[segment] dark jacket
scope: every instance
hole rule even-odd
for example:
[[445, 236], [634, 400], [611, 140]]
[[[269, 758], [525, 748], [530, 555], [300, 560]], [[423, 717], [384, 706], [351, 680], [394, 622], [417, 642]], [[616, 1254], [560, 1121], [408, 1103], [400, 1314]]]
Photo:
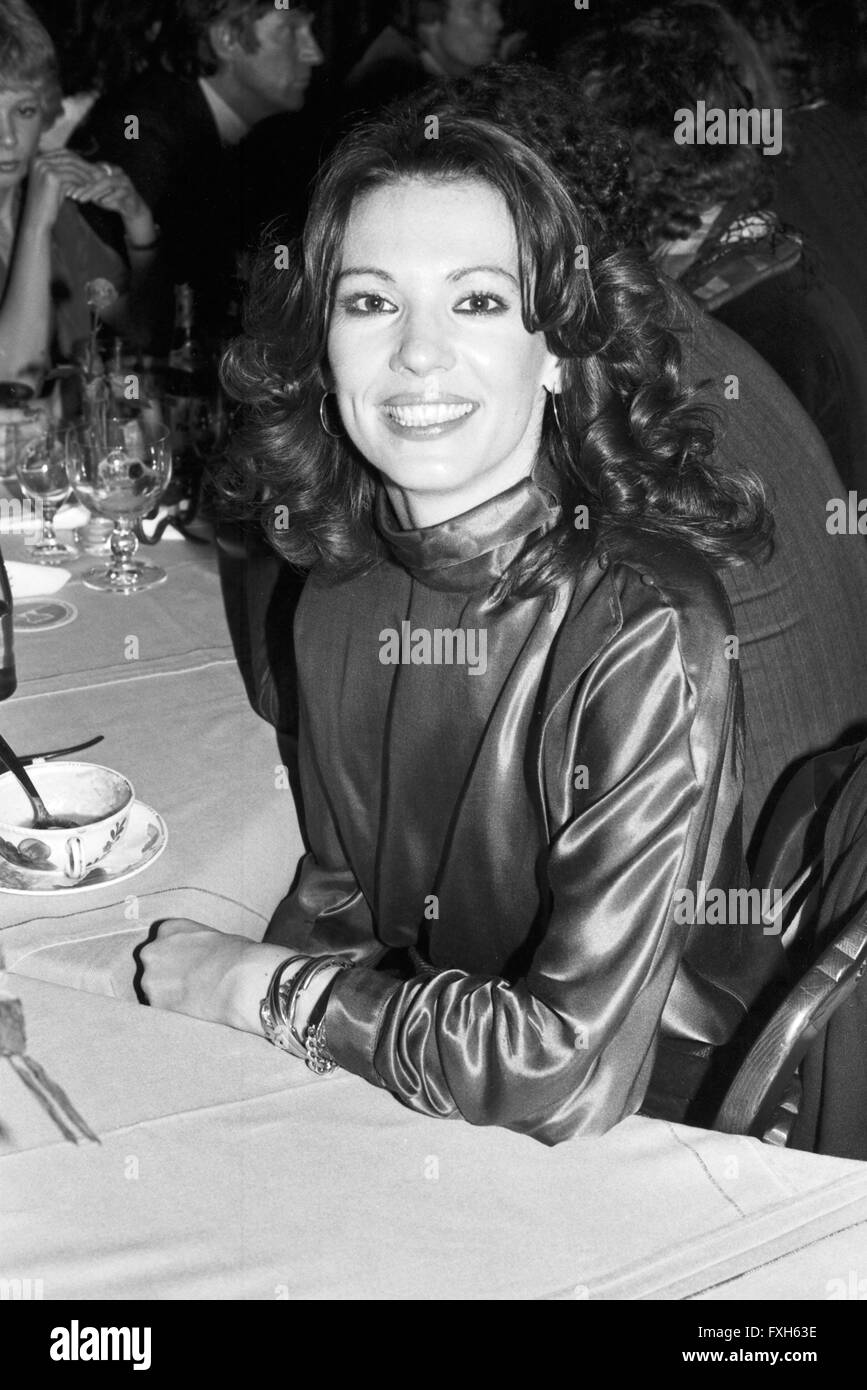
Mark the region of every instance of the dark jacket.
[[867, 338], [867, 261], [864, 250], [867, 239], [867, 129], [858, 121], [857, 114], [826, 100], [811, 107], [786, 113], [786, 150], [781, 161], [774, 160], [776, 180], [774, 206], [783, 222], [796, 227], [806, 237], [806, 245], [821, 258], [822, 271], [842, 294]]
[[[525, 598], [491, 612], [485, 594], [529, 538], [543, 534], [560, 518], [556, 475], [545, 463], [526, 481], [459, 518], [421, 531], [401, 531], [381, 491], [377, 518], [392, 555], [363, 577], [329, 588], [312, 574], [295, 618], [301, 706], [301, 770], [310, 846], [295, 889], [276, 911], [267, 937], [304, 953], [347, 952], [359, 965], [337, 977], [324, 1022], [336, 1061], [425, 1113], [505, 1126], [549, 1143], [605, 1130], [641, 1106], [660, 1034], [723, 1045], [743, 1023], [750, 1004], [780, 965], [779, 943], [760, 924], [691, 925], [689, 899], [741, 887], [738, 667], [724, 653], [733, 618], [718, 582], [696, 554], [666, 543], [628, 542], [621, 558], [592, 558], [559, 586], [555, 601]], [[458, 664], [384, 664], [389, 632], [454, 633], [462, 629], [486, 641], [485, 671]]]
[[831, 535], [827, 528], [829, 500], [847, 496], [817, 429], [767, 363], [734, 333], [704, 315], [695, 315], [693, 330], [683, 335], [688, 380], [705, 385], [701, 397], [717, 412], [718, 438], [715, 460], [725, 473], [734, 465], [749, 465], [765, 486], [776, 525], [774, 553], [765, 565], [741, 564], [721, 572], [734, 613], [745, 705], [746, 734], [744, 808], [745, 845], [754, 849], [783, 784], [802, 760], [835, 745], [850, 743], [867, 734], [867, 646], [863, 639], [863, 616], [867, 602], [867, 545], [859, 534]]
[[771, 365], [810, 416], [824, 438], [845, 487], [867, 489], [867, 336], [846, 298], [797, 239], [770, 220], [768, 234], [751, 241], [739, 240], [726, 248], [711, 239], [681, 281], [717, 319], [736, 332]]
[[[162, 230], [161, 253], [169, 283], [190, 283], [196, 292], [199, 322], [217, 332], [233, 291], [236, 255], [244, 240], [238, 155], [222, 146], [213, 116], [198, 84], [158, 72], [141, 79], [122, 92], [101, 97], [69, 143], [87, 159], [112, 162], [123, 167], [148, 205]], [[101, 223], [99, 211], [85, 211], [99, 232]], [[132, 116], [138, 121], [137, 128], [129, 123]]]

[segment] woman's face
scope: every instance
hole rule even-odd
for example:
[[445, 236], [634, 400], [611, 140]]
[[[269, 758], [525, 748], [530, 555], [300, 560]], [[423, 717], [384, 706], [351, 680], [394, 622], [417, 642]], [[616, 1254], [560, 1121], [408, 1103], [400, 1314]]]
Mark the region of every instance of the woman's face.
[[522, 321], [516, 238], [512, 219], [502, 195], [485, 184], [474, 182], [441, 183], [415, 179], [373, 190], [355, 203], [347, 229], [328, 340], [328, 359], [344, 428], [365, 458], [379, 470], [403, 525], [431, 525], [467, 510], [509, 488], [530, 473], [539, 448], [546, 389], [556, 388], [560, 370], [541, 333], [529, 334]]
[[43, 115], [40, 94], [34, 89], [5, 89], [0, 89], [0, 194], [21, 182], [26, 176], [31, 162], [35, 155], [43, 128]]

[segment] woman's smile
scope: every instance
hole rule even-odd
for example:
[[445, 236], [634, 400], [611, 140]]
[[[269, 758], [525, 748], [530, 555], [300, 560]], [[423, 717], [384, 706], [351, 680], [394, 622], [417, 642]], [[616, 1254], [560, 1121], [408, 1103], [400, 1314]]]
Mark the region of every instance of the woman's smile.
[[397, 434], [412, 439], [436, 438], [445, 433], [455, 431], [468, 421], [478, 408], [478, 402], [450, 396], [428, 397], [407, 397], [398, 397], [386, 402], [383, 408], [389, 427]]

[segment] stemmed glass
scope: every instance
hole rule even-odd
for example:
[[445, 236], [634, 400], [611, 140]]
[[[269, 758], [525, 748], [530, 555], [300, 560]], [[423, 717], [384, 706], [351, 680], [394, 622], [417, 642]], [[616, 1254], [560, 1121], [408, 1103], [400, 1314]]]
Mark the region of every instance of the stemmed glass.
[[78, 555], [77, 548], [58, 539], [54, 530], [53, 519], [59, 507], [69, 496], [71, 489], [66, 467], [66, 451], [63, 433], [54, 422], [46, 420], [34, 434], [30, 426], [17, 452], [16, 473], [22, 492], [36, 502], [41, 512], [41, 537], [27, 547], [29, 556], [39, 564], [57, 565]]
[[66, 431], [66, 463], [68, 478], [78, 498], [91, 510], [114, 521], [111, 543], [112, 557], [105, 568], [90, 569], [82, 576], [85, 586], [105, 592], [134, 593], [164, 582], [167, 573], [159, 567], [133, 560], [139, 543], [134, 530], [138, 520], [152, 510], [167, 487], [171, 477], [171, 453], [169, 436], [160, 418], [144, 414], [126, 419], [96, 413], [87, 422]]

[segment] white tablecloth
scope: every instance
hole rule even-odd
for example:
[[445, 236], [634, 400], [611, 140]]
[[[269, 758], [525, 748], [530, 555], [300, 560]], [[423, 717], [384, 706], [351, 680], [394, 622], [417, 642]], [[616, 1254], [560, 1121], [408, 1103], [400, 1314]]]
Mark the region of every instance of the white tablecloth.
[[66, 1144], [5, 1064], [0, 1070], [0, 1104], [9, 1152], [0, 1162], [0, 1278], [42, 1278], [45, 1298], [573, 1299], [827, 1298], [830, 1280], [851, 1269], [866, 1273], [867, 1165], [770, 1149], [758, 1142], [634, 1118], [603, 1137], [548, 1148], [520, 1135], [418, 1116], [376, 1089], [345, 1073], [319, 1079], [257, 1037], [36, 981], [6, 976], [25, 1003], [31, 1052], [66, 1089], [103, 1143]]
[[[121, 769], [168, 822], [171, 841], [163, 857], [134, 880], [89, 893], [37, 899], [0, 894], [0, 945], [6, 956], [5, 989], [23, 999], [31, 1053], [64, 1088], [103, 1142], [67, 1144], [6, 1063], [0, 1058], [0, 1279], [41, 1279], [45, 1298], [152, 1298], [651, 1299], [828, 1298], [831, 1279], [867, 1273], [867, 1165], [772, 1149], [751, 1141], [635, 1118], [597, 1140], [578, 1140], [550, 1149], [509, 1132], [423, 1118], [351, 1075], [320, 1079], [258, 1038], [128, 1003], [133, 946], [155, 916], [186, 915], [257, 938], [290, 880], [301, 846], [290, 794], [279, 772], [274, 734], [248, 710], [232, 657], [211, 562], [187, 547], [162, 547], [170, 581], [152, 594], [126, 599], [89, 593], [75, 581], [62, 592], [81, 609], [76, 624], [19, 641], [20, 691], [2, 710], [4, 733], [23, 749], [34, 750], [105, 732], [96, 759]], [[127, 662], [123, 639], [138, 636], [139, 658]]]

